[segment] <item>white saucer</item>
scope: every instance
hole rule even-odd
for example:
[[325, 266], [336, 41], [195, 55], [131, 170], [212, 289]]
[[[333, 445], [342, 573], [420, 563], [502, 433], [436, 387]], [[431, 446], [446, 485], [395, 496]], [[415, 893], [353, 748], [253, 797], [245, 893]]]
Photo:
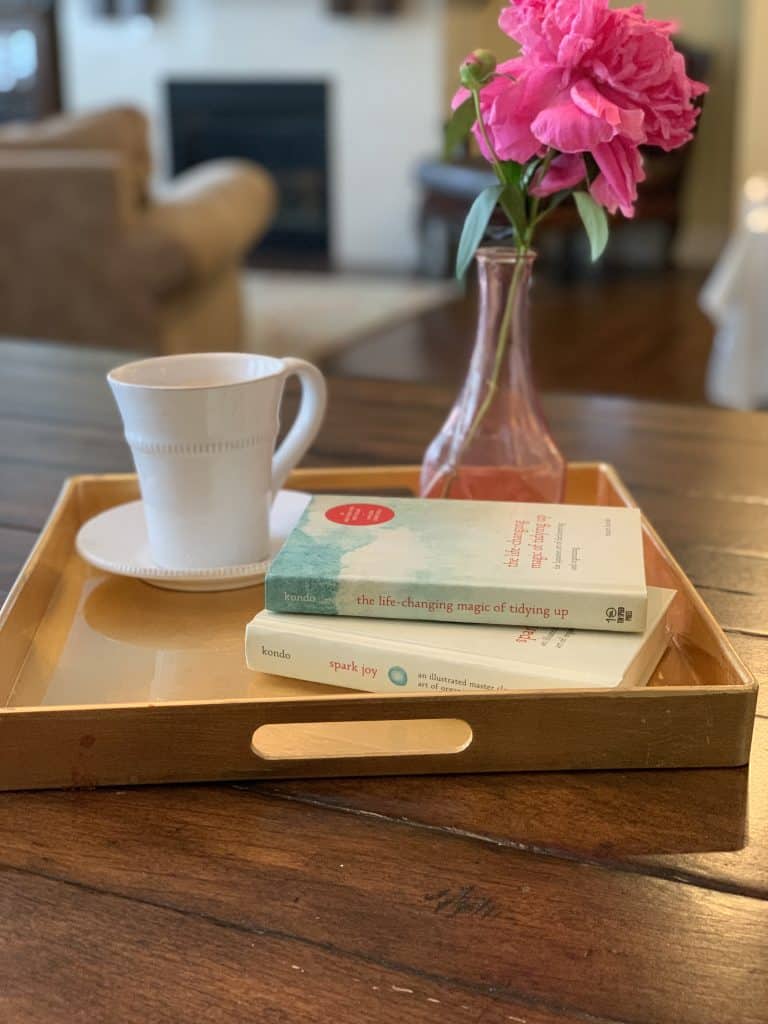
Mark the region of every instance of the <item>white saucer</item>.
[[[111, 508], [86, 522], [79, 530], [76, 541], [76, 548], [81, 557], [96, 568], [115, 574], [140, 579], [160, 588], [189, 591], [216, 591], [243, 588], [263, 582], [271, 559], [257, 563], [212, 569], [186, 570], [172, 570], [158, 567], [151, 558], [142, 501], [139, 500]], [[271, 557], [275, 556], [300, 517], [311, 496], [303, 492], [285, 490], [279, 492], [270, 513]]]

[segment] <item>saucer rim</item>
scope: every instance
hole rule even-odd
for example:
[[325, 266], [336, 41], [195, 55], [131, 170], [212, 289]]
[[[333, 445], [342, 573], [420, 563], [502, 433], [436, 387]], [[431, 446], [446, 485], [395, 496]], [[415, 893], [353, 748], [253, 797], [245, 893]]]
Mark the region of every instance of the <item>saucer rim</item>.
[[82, 542], [82, 533], [96, 521], [109, 517], [119, 510], [135, 507], [137, 512], [143, 509], [143, 499], [135, 499], [111, 507], [90, 518], [79, 527], [75, 540], [75, 548], [79, 556], [88, 564], [101, 571], [126, 577], [147, 580], [159, 580], [197, 582], [231, 579], [242, 579], [260, 576], [264, 578], [272, 560], [270, 557], [255, 563], [242, 563], [237, 565], [210, 568], [184, 569], [168, 569], [153, 565], [140, 566], [135, 563], [119, 563], [105, 560], [87, 551]]

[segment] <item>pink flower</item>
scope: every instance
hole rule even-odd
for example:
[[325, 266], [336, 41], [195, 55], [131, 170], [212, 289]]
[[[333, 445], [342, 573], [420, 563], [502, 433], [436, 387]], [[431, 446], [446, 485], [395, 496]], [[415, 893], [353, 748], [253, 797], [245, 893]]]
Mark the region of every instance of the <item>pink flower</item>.
[[[546, 149], [532, 132], [532, 122], [540, 109], [540, 95], [543, 83], [539, 82], [537, 73], [520, 75], [519, 58], [498, 64], [496, 75], [480, 92], [480, 106], [484, 125], [496, 155], [501, 160], [511, 160], [524, 163], [536, 155], [543, 155]], [[483, 134], [477, 125], [473, 131], [485, 159], [491, 159]], [[469, 90], [461, 87], [454, 96], [452, 106], [454, 110], [470, 96]]]
[[[607, 0], [511, 0], [500, 16], [500, 27], [521, 44], [521, 56], [498, 66], [497, 75], [480, 93], [481, 110], [489, 140], [499, 159], [524, 162], [553, 150], [558, 153], [544, 179], [535, 185], [534, 194], [545, 195], [580, 184], [586, 174], [583, 154], [591, 154], [600, 172], [590, 186], [594, 198], [614, 213], [618, 208], [628, 217], [633, 216], [638, 184], [644, 176], [639, 146], [645, 144], [672, 150], [691, 140], [698, 113], [693, 101], [707, 89], [686, 75], [683, 57], [676, 51], [670, 37], [674, 24], [647, 19], [641, 6], [611, 10]], [[476, 125], [476, 131], [485, 157], [491, 156]]]
[[574, 188], [583, 182], [587, 174], [585, 163], [582, 155], [560, 154], [553, 159], [545, 176], [538, 182], [534, 176], [534, 184], [530, 190], [534, 196], [545, 197], [557, 192]]
[[637, 185], [646, 178], [642, 157], [637, 146], [632, 145], [626, 138], [620, 136], [610, 142], [597, 148], [593, 154], [601, 172], [591, 184], [590, 191], [594, 199], [613, 213], [619, 208], [625, 217], [630, 218], [634, 216], [634, 204], [637, 198]]

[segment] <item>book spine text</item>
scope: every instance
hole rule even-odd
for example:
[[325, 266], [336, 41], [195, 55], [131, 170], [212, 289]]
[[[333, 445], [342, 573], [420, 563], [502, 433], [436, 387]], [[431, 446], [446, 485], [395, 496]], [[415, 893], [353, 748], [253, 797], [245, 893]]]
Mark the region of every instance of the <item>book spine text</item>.
[[418, 581], [338, 580], [312, 580], [270, 575], [267, 580], [265, 604], [269, 610], [282, 613], [331, 614], [361, 617], [407, 619], [536, 627], [605, 630], [613, 632], [642, 632], [645, 627], [647, 598], [645, 592], [553, 591], [472, 586], [450, 588], [436, 587], [433, 583], [420, 585]]
[[257, 618], [248, 625], [246, 632], [246, 658], [249, 669], [321, 683], [371, 692], [388, 693], [420, 692], [424, 693], [497, 692], [520, 689], [543, 689], [584, 686], [582, 675], [565, 673], [559, 678], [546, 676], [532, 668], [523, 672], [500, 664], [488, 666], [454, 654], [443, 659], [416, 647], [410, 649], [366, 643], [347, 637], [331, 637], [294, 631], [278, 623], [261, 621]]

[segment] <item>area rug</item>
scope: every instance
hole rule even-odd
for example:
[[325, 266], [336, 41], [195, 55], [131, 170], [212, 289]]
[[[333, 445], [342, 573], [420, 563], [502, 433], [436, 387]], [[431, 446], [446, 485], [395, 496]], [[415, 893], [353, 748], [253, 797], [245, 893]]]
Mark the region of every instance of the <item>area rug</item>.
[[243, 274], [243, 291], [246, 319], [246, 350], [271, 355], [291, 355], [317, 361], [337, 352], [363, 337], [446, 303], [457, 296], [457, 286], [450, 282], [419, 281], [415, 279], [348, 274], [249, 270]]

